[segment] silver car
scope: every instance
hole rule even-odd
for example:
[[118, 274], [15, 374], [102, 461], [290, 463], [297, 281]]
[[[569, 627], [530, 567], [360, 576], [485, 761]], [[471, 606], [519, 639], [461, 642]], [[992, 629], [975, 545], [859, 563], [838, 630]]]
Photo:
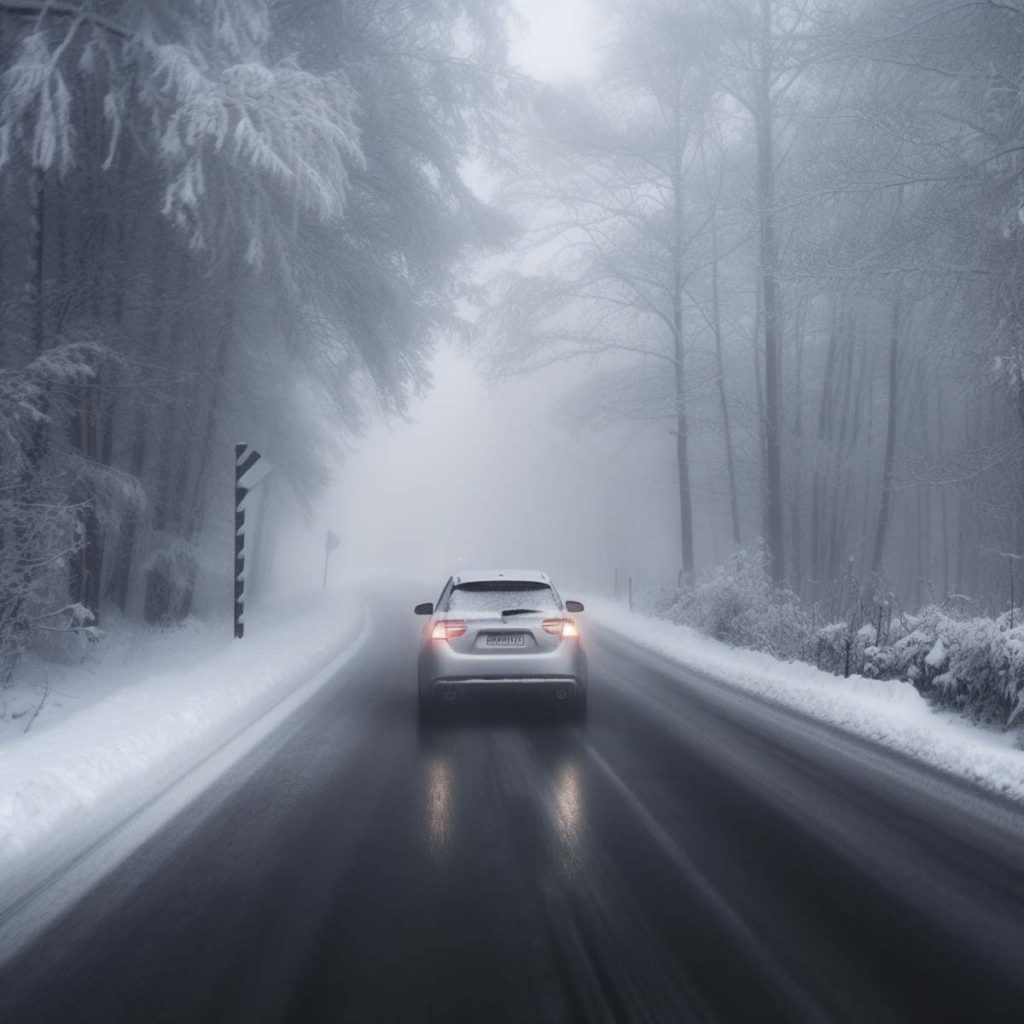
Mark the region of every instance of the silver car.
[[584, 721], [587, 713], [587, 662], [573, 614], [584, 611], [580, 601], [563, 601], [546, 574], [538, 571], [500, 571], [462, 572], [448, 579], [436, 603], [417, 604], [415, 613], [430, 617], [424, 629], [418, 662], [419, 707], [422, 718], [432, 718], [439, 706], [455, 704], [469, 693], [513, 692], [535, 694], [550, 700], [576, 721]]

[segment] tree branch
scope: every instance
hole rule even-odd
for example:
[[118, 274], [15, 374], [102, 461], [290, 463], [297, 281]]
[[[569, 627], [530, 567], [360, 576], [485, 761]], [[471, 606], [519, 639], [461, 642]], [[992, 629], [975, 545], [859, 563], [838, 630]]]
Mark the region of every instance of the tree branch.
[[10, 0], [0, 0], [0, 13], [5, 13], [20, 17], [39, 17], [47, 15], [83, 20], [114, 35], [127, 40], [133, 38], [133, 34], [121, 26], [100, 14], [88, 10], [84, 5], [80, 7], [63, 3], [40, 3], [10, 2]]

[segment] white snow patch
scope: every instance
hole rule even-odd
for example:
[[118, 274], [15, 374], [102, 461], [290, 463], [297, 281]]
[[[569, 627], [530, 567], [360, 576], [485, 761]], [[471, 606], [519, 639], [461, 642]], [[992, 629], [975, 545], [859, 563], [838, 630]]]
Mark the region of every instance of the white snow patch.
[[[283, 700], [357, 636], [366, 617], [361, 605], [334, 596], [311, 606], [295, 608], [285, 620], [255, 616], [244, 641], [233, 640], [228, 622], [173, 631], [150, 639], [152, 658], [127, 658], [112, 668], [116, 689], [100, 678], [110, 658], [100, 658], [92, 667], [97, 678], [83, 685], [84, 697], [100, 694], [103, 699], [25, 735], [9, 735], [0, 749], [0, 877], [7, 883], [27, 872], [37, 879], [45, 870], [52, 870], [86, 844], [114, 827], [160, 791]], [[129, 640], [118, 652], [123, 655], [133, 649]], [[129, 673], [134, 673], [135, 682], [125, 685]]]
[[183, 670], [227, 646], [231, 637], [231, 623], [190, 618], [174, 627], [147, 627], [122, 617], [110, 616], [104, 619], [103, 636], [97, 643], [82, 642], [70, 634], [59, 635], [60, 645], [53, 644], [45, 656], [29, 651], [20, 662], [12, 682], [0, 688], [0, 749], [38, 734], [149, 675]]
[[685, 626], [627, 611], [617, 604], [600, 598], [587, 601], [588, 618], [597, 624], [688, 669], [841, 728], [1006, 797], [1024, 802], [1024, 751], [1014, 748], [1015, 735], [975, 727], [956, 715], [935, 711], [909, 682], [874, 680], [859, 676], [842, 679], [800, 662], [784, 662], [762, 652], [733, 648]]
[[929, 653], [925, 658], [925, 663], [932, 668], [941, 668], [946, 662], [947, 656], [944, 644], [940, 636], [936, 641]]

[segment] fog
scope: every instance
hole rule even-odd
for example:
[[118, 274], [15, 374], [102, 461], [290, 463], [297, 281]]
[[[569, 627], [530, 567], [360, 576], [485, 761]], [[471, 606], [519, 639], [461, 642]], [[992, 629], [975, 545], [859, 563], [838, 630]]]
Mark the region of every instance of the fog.
[[[468, 564], [535, 566], [597, 591], [632, 576], [640, 591], [671, 583], [685, 602], [717, 574], [794, 598], [813, 621], [876, 622], [881, 608], [1007, 614], [1024, 546], [1021, 152], [1022, 15], [1015, 4], [941, 8], [927, 2], [634, 0], [399, 5], [234, 1], [219, 5], [215, 33], [205, 3], [175, 21], [152, 0], [91, 8], [1, 6], [5, 94], [0, 106], [2, 387], [3, 574], [13, 598], [0, 630], [15, 662], [35, 623], [54, 613], [73, 631], [111, 611], [156, 624], [221, 613], [234, 588], [259, 601], [319, 587], [327, 530], [341, 538], [331, 564], [335, 583], [382, 571], [436, 577]], [[234, 490], [237, 443], [275, 468], [261, 491]]]
[[[488, 380], [487, 366], [463, 347], [445, 342], [430, 365], [432, 388], [400, 421], [377, 423], [350, 455], [323, 506], [324, 522], [338, 522], [343, 543], [339, 559], [342, 569], [364, 577], [378, 571], [443, 580], [460, 568], [496, 566], [541, 567], [582, 587], [613, 587], [616, 570], [654, 573], [663, 545], [672, 543], [675, 519], [671, 512], [671, 446], [652, 454], [621, 436], [586, 437], [560, 423], [560, 397], [569, 389], [577, 368], [505, 381]], [[509, 44], [512, 65], [534, 78], [554, 83], [583, 81], [597, 73], [600, 41], [600, 14], [588, 0], [518, 0]], [[485, 164], [469, 166], [466, 177], [478, 192], [493, 198], [496, 183]], [[630, 494], [658, 495], [658, 499], [634, 503], [621, 497]]]
[[584, 438], [559, 425], [558, 393], [569, 384], [560, 373], [554, 382], [525, 378], [488, 386], [470, 360], [449, 349], [442, 349], [432, 366], [435, 384], [429, 395], [410, 410], [408, 422], [378, 425], [348, 458], [328, 503], [343, 538], [342, 560], [346, 568], [364, 575], [377, 570], [433, 577], [441, 582], [460, 568], [504, 566], [542, 568], [579, 586], [610, 590], [615, 568], [655, 574], [660, 553], [673, 544], [675, 528], [671, 486], [672, 446], [645, 448], [614, 432]]
[[[487, 361], [465, 346], [443, 342], [430, 367], [432, 382], [428, 395], [413, 404], [404, 418], [376, 423], [348, 455], [302, 550], [302, 560], [316, 561], [323, 532], [334, 528], [342, 537], [337, 570], [363, 579], [381, 573], [442, 581], [460, 568], [507, 566], [544, 569], [570, 585], [605, 593], [634, 575], [638, 587], [675, 579], [680, 555], [665, 557], [678, 546], [674, 441], [664, 426], [608, 426], [596, 433], [566, 424], [565, 398], [593, 369], [593, 361], [495, 380]], [[599, 76], [606, 16], [594, 0], [516, 0], [510, 42], [511, 64], [536, 80], [572, 88]], [[480, 194], [495, 201], [496, 180], [485, 165], [467, 167], [466, 178]], [[722, 557], [730, 548], [729, 538], [714, 515], [705, 524], [714, 557]], [[493, 257], [471, 272], [485, 278], [495, 274]], [[526, 254], [503, 262], [535, 267], [536, 255]], [[710, 465], [706, 470], [707, 489], [718, 490]], [[293, 565], [295, 548], [282, 560]]]

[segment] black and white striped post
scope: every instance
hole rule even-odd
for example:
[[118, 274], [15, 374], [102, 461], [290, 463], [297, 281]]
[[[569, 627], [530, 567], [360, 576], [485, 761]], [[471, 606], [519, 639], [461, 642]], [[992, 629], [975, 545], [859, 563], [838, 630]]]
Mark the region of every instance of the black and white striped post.
[[245, 567], [245, 517], [248, 493], [272, 470], [272, 465], [248, 444], [235, 444], [235, 510], [234, 521], [235, 529], [234, 552], [234, 637], [241, 639], [244, 635], [245, 620], [244, 616], [246, 572]]

